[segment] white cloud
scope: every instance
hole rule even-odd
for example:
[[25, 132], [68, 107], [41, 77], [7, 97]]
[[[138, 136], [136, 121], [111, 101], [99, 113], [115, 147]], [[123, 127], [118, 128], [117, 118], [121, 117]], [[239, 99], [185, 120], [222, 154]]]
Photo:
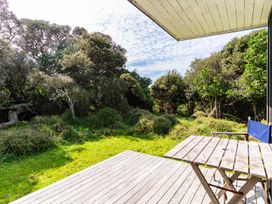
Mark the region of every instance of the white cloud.
[[181, 42], [176, 41], [126, 0], [80, 0], [76, 1], [72, 0], [8, 0], [12, 11], [20, 18], [43, 19], [60, 24], [67, 24], [71, 26], [81, 26], [87, 28], [90, 32], [97, 31], [103, 32], [112, 36], [114, 41], [127, 49], [128, 62], [127, 67], [132, 70], [135, 69], [142, 75], [150, 77], [154, 79], [171, 69], [176, 69], [183, 75], [189, 67], [191, 61], [195, 58], [206, 57], [212, 52], [220, 50], [231, 38], [242, 35], [249, 32], [249, 31], [205, 38]]

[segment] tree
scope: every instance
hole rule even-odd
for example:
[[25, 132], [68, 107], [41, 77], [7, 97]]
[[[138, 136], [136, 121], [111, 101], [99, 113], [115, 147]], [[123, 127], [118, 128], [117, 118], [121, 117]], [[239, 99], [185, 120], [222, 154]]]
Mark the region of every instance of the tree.
[[40, 70], [50, 73], [55, 72], [54, 68], [57, 66], [59, 58], [58, 51], [64, 49], [68, 40], [70, 33], [70, 27], [61, 25], [54, 24], [50, 24], [49, 22], [41, 20], [22, 19], [20, 22], [21, 23], [20, 30], [20, 35], [16, 43], [23, 50], [32, 58], [36, 61], [39, 65]]
[[178, 106], [186, 101], [185, 92], [185, 85], [183, 81], [183, 79], [180, 74], [175, 71], [170, 71], [165, 75], [156, 80], [151, 88], [151, 94], [159, 108], [159, 111], [163, 111], [169, 113], [176, 113], [177, 111]]
[[[0, 105], [2, 106], [29, 102], [31, 100], [27, 94], [27, 83], [28, 83], [27, 79], [30, 72], [33, 67], [32, 61], [28, 59], [25, 53], [16, 49], [12, 48], [9, 44], [2, 41], [0, 41], [0, 70], [1, 74], [0, 79], [0, 85], [1, 91], [2, 101]], [[5, 100], [2, 99], [5, 98]]]
[[[109, 36], [101, 33], [96, 33], [88, 34], [83, 28], [77, 28], [73, 33], [75, 37], [74, 42], [75, 51], [65, 55], [61, 61], [62, 69], [61, 67], [61, 72], [66, 74], [75, 79], [75, 81], [89, 92], [91, 97], [92, 105], [97, 109], [102, 107], [110, 101], [114, 102], [118, 97], [115, 95], [120, 95], [120, 100], [124, 98], [124, 92], [125, 88], [123, 83], [119, 78], [122, 73], [125, 72], [126, 55], [126, 50], [120, 46], [115, 44]], [[116, 88], [116, 91], [111, 89]], [[113, 83], [111, 88], [111, 83]]]
[[137, 80], [143, 92], [144, 96], [144, 100], [142, 104], [139, 104], [141, 108], [145, 109], [152, 110], [153, 102], [152, 97], [151, 99], [150, 86], [152, 84], [152, 80], [149, 78], [140, 76], [135, 70], [131, 72], [130, 71], [130, 75], [136, 80]]
[[18, 33], [20, 22], [12, 12], [8, 10], [8, 4], [6, 0], [0, 0], [0, 36], [1, 40], [3, 40], [7, 42], [12, 42]]
[[267, 73], [266, 69], [267, 57], [267, 31], [262, 30], [258, 32], [257, 31], [256, 35], [252, 36], [248, 44], [249, 46], [247, 50], [247, 54], [243, 57], [246, 63], [244, 72], [238, 84], [239, 89], [240, 88], [239, 92], [244, 99], [246, 99], [252, 103], [253, 111], [255, 119], [258, 115], [257, 110], [257, 104], [262, 102], [260, 101], [265, 101], [266, 93]]
[[217, 53], [212, 54], [210, 57], [203, 60], [202, 59], [202, 64], [203, 68], [197, 75], [194, 80], [194, 88], [204, 100], [212, 101], [211, 102], [212, 105], [213, 103], [213, 111], [215, 112], [215, 116], [216, 118], [221, 117], [221, 102], [223, 97], [225, 97], [226, 92], [228, 89], [228, 85], [224, 80], [222, 72], [222, 68], [220, 63], [221, 61], [220, 55]]
[[57, 75], [53, 76], [45, 75], [45, 77], [46, 87], [49, 93], [51, 93], [51, 100], [55, 101], [60, 100], [64, 100], [68, 105], [74, 120], [76, 118], [75, 111], [75, 104], [79, 99], [81, 96], [85, 94], [84, 90], [74, 82], [74, 80], [68, 76], [62, 75]]
[[143, 108], [140, 106], [144, 103], [145, 99], [145, 96], [143, 91], [138, 81], [131, 76], [130, 74], [126, 73], [125, 73], [120, 76], [120, 79], [125, 83], [126, 87], [125, 95], [127, 99], [130, 106], [135, 107], [139, 107]]
[[92, 88], [91, 87], [92, 81], [94, 74], [95, 65], [94, 64], [88, 57], [88, 56], [83, 53], [79, 51], [78, 52], [66, 55], [62, 58], [60, 62], [61, 66], [61, 72], [73, 78], [77, 84], [78, 84], [86, 89]]
[[107, 35], [100, 33], [94, 33], [84, 36], [80, 41], [80, 47], [82, 52], [86, 54], [89, 58], [95, 65], [94, 76], [100, 76], [102, 75], [108, 77], [120, 76], [124, 70], [125, 65], [127, 60], [125, 54], [126, 54], [126, 50], [112, 41], [111, 37]]

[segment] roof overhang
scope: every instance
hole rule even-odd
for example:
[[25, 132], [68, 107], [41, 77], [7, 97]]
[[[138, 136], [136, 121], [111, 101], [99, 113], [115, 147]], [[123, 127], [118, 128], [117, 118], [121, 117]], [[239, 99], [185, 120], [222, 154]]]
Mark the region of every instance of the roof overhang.
[[264, 27], [267, 26], [269, 14], [272, 6], [272, 0], [128, 0], [134, 5], [172, 36], [177, 40], [184, 40], [197, 38], [245, 30]]

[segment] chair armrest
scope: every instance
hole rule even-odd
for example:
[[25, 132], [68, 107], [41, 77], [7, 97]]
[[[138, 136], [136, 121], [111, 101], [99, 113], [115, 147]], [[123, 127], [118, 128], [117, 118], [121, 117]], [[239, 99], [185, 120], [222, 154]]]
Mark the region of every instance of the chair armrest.
[[211, 132], [212, 136], [214, 134], [218, 134], [231, 135], [248, 135], [248, 133], [244, 132]]
[[245, 136], [245, 140], [248, 141], [249, 141], [249, 134], [245, 132], [213, 132], [211, 133], [212, 137], [216, 135], [227, 135], [231, 137], [231, 136], [238, 135], [244, 135]]

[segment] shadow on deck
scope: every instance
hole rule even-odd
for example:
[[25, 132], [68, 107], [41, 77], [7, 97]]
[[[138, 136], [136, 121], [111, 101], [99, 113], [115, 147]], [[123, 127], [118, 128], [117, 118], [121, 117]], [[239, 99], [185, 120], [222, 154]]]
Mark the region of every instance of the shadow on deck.
[[[130, 151], [124, 152], [75, 174], [17, 200], [11, 203], [142, 203], [182, 203], [186, 204], [191, 203], [198, 204], [203, 203], [205, 204], [211, 202], [208, 196], [205, 192], [198, 179], [189, 165], [184, 163], [171, 160]], [[253, 190], [249, 193], [245, 199], [245, 203], [264, 203], [262, 196], [262, 189], [261, 184], [257, 184]], [[222, 185], [222, 180], [214, 170], [203, 168], [202, 171], [209, 179], [211, 183], [218, 185]], [[234, 184], [239, 188], [243, 183], [241, 182]], [[212, 189], [216, 192], [218, 190]]]

